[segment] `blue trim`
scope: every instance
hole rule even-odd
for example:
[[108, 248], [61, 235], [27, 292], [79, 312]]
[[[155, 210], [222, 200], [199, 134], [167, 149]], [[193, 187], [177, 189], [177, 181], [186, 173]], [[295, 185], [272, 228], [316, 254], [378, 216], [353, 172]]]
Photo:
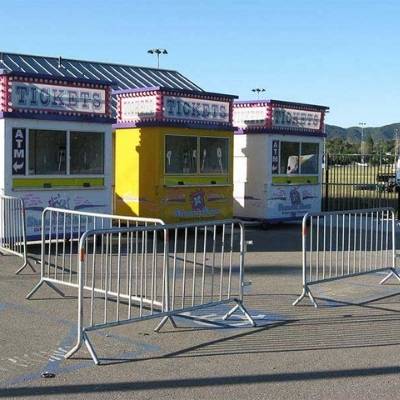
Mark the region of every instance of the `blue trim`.
[[70, 116], [55, 114], [44, 114], [26, 113], [14, 111], [15, 112], [8, 112], [0, 113], [0, 119], [9, 118], [16, 118], [38, 120], [44, 120], [67, 121], [85, 122], [94, 123], [98, 123], [111, 124], [115, 123], [116, 119], [109, 117], [105, 117], [82, 115]]
[[310, 104], [306, 103], [291, 102], [287, 101], [270, 99], [262, 99], [258, 100], [234, 101], [234, 107], [237, 103], [239, 105], [244, 104], [242, 105], [250, 104], [248, 105], [256, 104], [260, 104], [262, 103], [274, 105], [292, 107], [296, 107], [300, 109], [310, 110], [312, 109], [316, 110], [323, 111], [329, 110], [329, 107], [321, 105]]
[[173, 89], [165, 87], [159, 86], [153, 86], [155, 87], [150, 87], [135, 89], [112, 90], [112, 94], [125, 94], [143, 92], [155, 91], [159, 91], [163, 93], [166, 92], [172, 92], [178, 94], [193, 95], [201, 97], [208, 97], [206, 96], [215, 97], [219, 97], [227, 99], [237, 99], [239, 96], [210, 92], [200, 91], [181, 89]]
[[233, 125], [229, 124], [224, 125], [218, 123], [214, 124], [206, 123], [192, 122], [188, 121], [186, 122], [164, 121], [160, 121], [152, 120], [150, 121], [127, 122], [125, 123], [116, 123], [112, 125], [112, 129], [134, 128], [147, 127], [175, 127], [179, 128], [202, 129], [208, 129], [217, 130], [234, 131]]
[[291, 130], [287, 129], [273, 128], [272, 129], [263, 127], [253, 128], [239, 129], [235, 128], [235, 135], [256, 134], [270, 134], [288, 135], [295, 136], [316, 137], [323, 138], [327, 137], [327, 134], [320, 131], [295, 130], [291, 129]]
[[93, 84], [109, 86], [113, 86], [117, 84], [116, 80], [111, 82], [110, 81], [90, 79], [88, 78], [79, 78], [65, 77], [61, 75], [59, 76], [48, 74], [41, 74], [29, 73], [13, 71], [9, 71], [1, 70], [4, 72], [0, 72], [0, 75], [5, 75], [13, 77], [26, 77], [38, 79], [46, 79], [54, 81], [76, 82], [80, 83]]

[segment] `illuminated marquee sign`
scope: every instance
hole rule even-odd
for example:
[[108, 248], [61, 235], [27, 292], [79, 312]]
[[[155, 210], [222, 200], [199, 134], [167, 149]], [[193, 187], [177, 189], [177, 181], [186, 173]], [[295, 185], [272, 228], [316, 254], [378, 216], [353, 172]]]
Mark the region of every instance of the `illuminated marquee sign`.
[[163, 109], [164, 111], [163, 116], [168, 119], [170, 118], [182, 120], [196, 120], [210, 122], [218, 122], [229, 123], [230, 119], [229, 110], [229, 102], [206, 100], [194, 98], [171, 96], [164, 96]]
[[131, 124], [135, 126], [141, 123], [150, 124], [157, 121], [157, 123], [165, 122], [169, 124], [181, 124], [194, 123], [197, 125], [214, 125], [232, 126], [232, 100], [233, 96], [202, 92], [194, 92], [160, 88], [151, 88], [141, 90], [136, 89], [130, 90], [123, 90], [114, 92], [117, 96], [118, 101], [117, 118], [118, 123], [122, 123], [126, 126]]
[[11, 101], [13, 109], [42, 110], [55, 111], [59, 112], [66, 111], [79, 113], [102, 114], [106, 114], [106, 90], [104, 89], [74, 86], [46, 84], [31, 82], [25, 82], [13, 81], [11, 84]]
[[121, 98], [121, 104], [120, 102], [121, 112], [121, 121], [138, 121], [145, 118], [154, 118], [156, 115], [157, 104], [156, 101], [157, 100], [156, 96], [142, 96], [138, 97], [131, 97]]
[[275, 107], [274, 106], [272, 116], [272, 127], [279, 128], [303, 129], [310, 130], [321, 130], [322, 113], [316, 111], [300, 110], [287, 108]]
[[254, 127], [262, 127], [266, 126], [266, 122], [267, 110], [265, 106], [254, 106], [252, 107], [242, 107], [234, 108], [233, 115], [233, 124], [235, 127], [244, 129]]

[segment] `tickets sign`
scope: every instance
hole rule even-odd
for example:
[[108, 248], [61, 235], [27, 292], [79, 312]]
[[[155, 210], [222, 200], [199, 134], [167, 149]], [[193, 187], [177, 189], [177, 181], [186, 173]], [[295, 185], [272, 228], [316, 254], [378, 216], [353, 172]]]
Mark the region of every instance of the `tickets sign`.
[[279, 107], [273, 107], [272, 126], [277, 128], [303, 129], [308, 130], [321, 130], [322, 112], [301, 110]]
[[76, 86], [56, 85], [31, 82], [15, 82], [11, 83], [11, 97], [12, 107], [16, 109], [42, 110], [55, 111], [68, 111], [81, 113], [102, 114], [106, 113], [106, 89], [84, 88]]
[[195, 120], [209, 122], [229, 123], [230, 119], [229, 112], [229, 102], [199, 99], [193, 98], [173, 96], [164, 96], [163, 109], [164, 107], [164, 117], [168, 119], [191, 120]]

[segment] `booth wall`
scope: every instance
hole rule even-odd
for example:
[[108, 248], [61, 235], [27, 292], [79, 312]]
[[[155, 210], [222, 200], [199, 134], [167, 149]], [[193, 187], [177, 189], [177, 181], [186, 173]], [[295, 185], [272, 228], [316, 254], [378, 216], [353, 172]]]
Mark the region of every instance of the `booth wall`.
[[[162, 218], [167, 222], [177, 222], [209, 219], [214, 218], [232, 218], [233, 183], [233, 133], [229, 131], [218, 131], [210, 129], [199, 129], [160, 127], [143, 127], [137, 128], [117, 129], [115, 135], [115, 153], [116, 157], [115, 172], [115, 196], [116, 212], [120, 214]], [[168, 135], [199, 137], [217, 137], [229, 139], [229, 157], [227, 174], [165, 174], [165, 137]]]

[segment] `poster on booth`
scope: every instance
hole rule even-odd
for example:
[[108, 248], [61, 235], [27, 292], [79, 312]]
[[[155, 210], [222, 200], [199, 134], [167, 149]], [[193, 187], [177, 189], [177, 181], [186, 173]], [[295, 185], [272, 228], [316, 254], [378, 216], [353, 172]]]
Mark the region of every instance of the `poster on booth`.
[[267, 219], [299, 219], [309, 212], [319, 212], [321, 208], [320, 185], [301, 185], [297, 186], [291, 185], [270, 185], [267, 197]]
[[[41, 235], [41, 219], [43, 210], [47, 207], [59, 208], [84, 212], [105, 213], [110, 213], [110, 206], [107, 200], [108, 194], [95, 191], [87, 192], [83, 195], [80, 191], [70, 191], [66, 192], [58, 191], [32, 191], [30, 192], [23, 192], [20, 196], [24, 202], [26, 213], [26, 234], [28, 240], [38, 240]], [[78, 231], [78, 220], [72, 228], [74, 233]], [[61, 222], [59, 228], [63, 228]]]
[[187, 190], [174, 188], [166, 191], [163, 201], [165, 205], [167, 221], [182, 221], [200, 219], [223, 219], [232, 217], [232, 195], [228, 188], [211, 189], [207, 188], [201, 189], [191, 189]]

